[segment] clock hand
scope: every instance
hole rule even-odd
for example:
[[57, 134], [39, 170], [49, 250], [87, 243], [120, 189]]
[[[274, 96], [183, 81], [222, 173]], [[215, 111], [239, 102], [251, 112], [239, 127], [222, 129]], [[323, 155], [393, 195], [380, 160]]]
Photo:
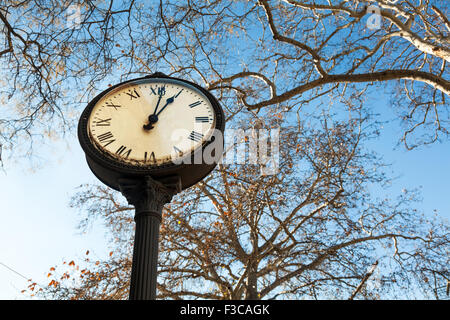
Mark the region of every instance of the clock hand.
[[161, 94], [158, 101], [157, 106], [155, 109], [155, 112], [148, 117], [149, 124], [144, 124], [143, 127], [145, 130], [149, 130], [153, 128], [153, 124], [157, 122], [158, 120], [158, 116], [169, 104], [173, 103], [175, 98], [178, 97], [183, 90], [183, 89], [178, 92], [178, 93], [171, 97], [166, 100], [166, 104], [156, 113], [161, 98]]
[[153, 124], [157, 122], [157, 116], [152, 114], [152, 115], [149, 116], [149, 122], [148, 124], [144, 124], [143, 127], [145, 130], [149, 130], [153, 128]]
[[168, 105], [174, 101], [174, 97], [176, 96], [173, 96], [169, 98], [166, 101], [166, 103], [162, 108], [156, 115], [157, 117], [167, 106]]
[[153, 114], [149, 115], [148, 119], [149, 123], [150, 124], [144, 124], [143, 127], [145, 130], [149, 130], [153, 128], [152, 124], [156, 123], [158, 119], [156, 113], [158, 109], [162, 96], [162, 94], [160, 94], [158, 99], [157, 104], [154, 110]]
[[[158, 115], [165, 109], [167, 105], [173, 102], [175, 96], [171, 97], [166, 100], [166, 103], [162, 108], [157, 114], [155, 113], [151, 114], [148, 118], [149, 123], [148, 124], [144, 124], [143, 127], [145, 130], [149, 130], [153, 128], [153, 124], [157, 122], [158, 120]], [[158, 103], [159, 105], [159, 100]], [[156, 110], [155, 111], [156, 113]]]
[[153, 115], [156, 115], [156, 113], [158, 109], [158, 107], [160, 103], [162, 96], [163, 95], [159, 95], [159, 96], [156, 107], [155, 108]]
[[171, 97], [166, 100], [166, 103], [162, 108], [156, 115], [157, 117], [169, 104], [173, 103], [174, 99], [180, 95], [183, 90], [182, 88], [177, 94]]

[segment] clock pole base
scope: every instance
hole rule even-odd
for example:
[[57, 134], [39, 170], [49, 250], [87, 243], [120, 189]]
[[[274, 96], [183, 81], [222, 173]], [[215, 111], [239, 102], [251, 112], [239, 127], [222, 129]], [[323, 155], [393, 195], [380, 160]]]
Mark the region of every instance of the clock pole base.
[[176, 176], [167, 178], [163, 181], [157, 181], [147, 176], [142, 179], [119, 179], [120, 190], [127, 199], [128, 203], [135, 207], [135, 217], [136, 227], [134, 244], [129, 300], [154, 300], [156, 297], [157, 273], [157, 266], [159, 235], [159, 229], [162, 217], [162, 210], [164, 205], [170, 201], [173, 195], [180, 191], [180, 186], [179, 177]]

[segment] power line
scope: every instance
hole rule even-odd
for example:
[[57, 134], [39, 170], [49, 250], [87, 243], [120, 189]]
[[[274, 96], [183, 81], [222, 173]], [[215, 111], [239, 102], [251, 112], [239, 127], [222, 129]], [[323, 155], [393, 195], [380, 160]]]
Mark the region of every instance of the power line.
[[6, 268], [16, 274], [28, 281], [30, 279], [26, 277], [20, 273], [8, 266], [2, 262], [0, 262], [0, 265], [4, 266]]

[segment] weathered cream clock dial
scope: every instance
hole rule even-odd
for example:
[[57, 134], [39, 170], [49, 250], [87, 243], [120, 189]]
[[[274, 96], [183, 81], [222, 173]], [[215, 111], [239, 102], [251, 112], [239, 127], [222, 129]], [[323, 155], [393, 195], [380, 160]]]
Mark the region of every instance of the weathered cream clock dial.
[[87, 128], [89, 137], [93, 142], [97, 149], [122, 162], [140, 166], [159, 165], [169, 162], [175, 158], [189, 154], [211, 138], [215, 127], [215, 113], [210, 101], [203, 93], [188, 84], [171, 79], [160, 79], [156, 81], [144, 81], [128, 83], [118, 87], [104, 95], [94, 106], [89, 116]]

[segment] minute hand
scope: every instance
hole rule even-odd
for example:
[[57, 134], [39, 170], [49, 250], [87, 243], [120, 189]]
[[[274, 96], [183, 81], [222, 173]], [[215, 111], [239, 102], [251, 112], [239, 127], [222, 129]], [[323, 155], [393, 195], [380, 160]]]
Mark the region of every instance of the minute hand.
[[156, 115], [156, 116], [160, 116], [159, 115], [167, 106], [168, 105], [172, 103], [173, 103], [174, 99], [180, 94], [182, 90], [175, 95], [171, 97], [166, 100], [166, 103]]
[[174, 101], [174, 96], [172, 97], [167, 99], [166, 102], [166, 103], [156, 115], [159, 116], [159, 115], [167, 106], [168, 105]]

